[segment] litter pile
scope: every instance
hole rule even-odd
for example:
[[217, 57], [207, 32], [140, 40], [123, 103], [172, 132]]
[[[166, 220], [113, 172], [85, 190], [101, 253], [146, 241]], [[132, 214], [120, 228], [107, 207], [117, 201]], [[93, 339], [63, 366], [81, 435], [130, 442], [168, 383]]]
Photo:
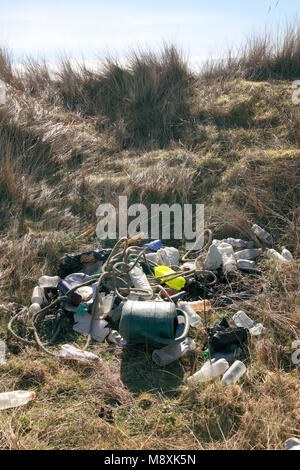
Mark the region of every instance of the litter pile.
[[[243, 285], [243, 273], [250, 273], [258, 277], [259, 271], [254, 260], [264, 253], [270, 258], [282, 263], [292, 263], [293, 257], [285, 247], [281, 253], [265, 247], [272, 243], [271, 235], [255, 224], [252, 228], [255, 242], [237, 239], [213, 240], [212, 231], [206, 230], [208, 240], [204, 248], [198, 252], [190, 250], [181, 258], [177, 248], [164, 246], [160, 240], [141, 245], [142, 233], [131, 239], [121, 238], [113, 248], [64, 256], [61, 260], [57, 276], [42, 276], [33, 291], [30, 307], [15, 312], [7, 328], [15, 338], [27, 344], [36, 344], [43, 352], [57, 357], [99, 362], [100, 358], [87, 350], [91, 340], [99, 342], [109, 341], [123, 347], [151, 342], [155, 347], [151, 358], [158, 366], [165, 366], [196, 349], [196, 342], [188, 337], [190, 328], [204, 328], [208, 342], [203, 345], [202, 354], [208, 360], [199, 371], [188, 379], [188, 383], [207, 380], [225, 373], [222, 382], [226, 385], [236, 382], [246, 371], [244, 363], [239, 360], [245, 354], [249, 334], [254, 335], [264, 334], [266, 330], [262, 324], [256, 323], [243, 311], [235, 312], [230, 325], [225, 317], [212, 327], [208, 327], [207, 312], [213, 307], [221, 307], [257, 294], [257, 290], [240, 290]], [[85, 347], [81, 350], [72, 345], [64, 344], [59, 352], [53, 346], [67, 323], [74, 331], [87, 336]], [[45, 336], [45, 323], [51, 325], [51, 337], [46, 341], [41, 341], [41, 335]], [[17, 334], [13, 326], [17, 321], [21, 322], [25, 335]]]

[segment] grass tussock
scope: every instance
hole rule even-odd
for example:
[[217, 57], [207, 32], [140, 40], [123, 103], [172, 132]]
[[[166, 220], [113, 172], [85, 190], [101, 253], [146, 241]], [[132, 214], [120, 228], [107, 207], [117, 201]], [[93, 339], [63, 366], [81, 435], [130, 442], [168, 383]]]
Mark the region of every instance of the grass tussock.
[[299, 21], [293, 23], [287, 24], [285, 28], [278, 29], [277, 32], [270, 32], [266, 31], [260, 35], [253, 35], [248, 37], [243, 47], [236, 51], [229, 51], [226, 58], [218, 61], [208, 61], [203, 72], [203, 77], [207, 79], [226, 79], [236, 77], [259, 81], [274, 79], [284, 79], [295, 80], [299, 78], [300, 72], [300, 34]]

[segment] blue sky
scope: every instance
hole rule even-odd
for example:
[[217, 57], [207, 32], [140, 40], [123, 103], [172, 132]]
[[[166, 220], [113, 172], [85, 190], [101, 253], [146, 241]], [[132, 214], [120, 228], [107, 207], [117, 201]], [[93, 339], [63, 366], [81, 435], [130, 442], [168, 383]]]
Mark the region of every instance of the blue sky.
[[130, 48], [138, 46], [157, 48], [163, 40], [176, 42], [192, 60], [197, 61], [208, 56], [219, 56], [230, 46], [239, 45], [249, 33], [262, 31], [266, 26], [273, 27], [293, 19], [300, 11], [300, 0], [215, 0], [153, 0], [145, 2], [141, 0], [81, 0], [42, 0], [0, 0], [0, 42], [13, 50], [17, 63], [27, 56], [44, 56], [48, 62], [55, 62], [58, 56], [67, 55], [77, 59], [84, 58], [88, 60], [95, 59], [96, 55], [102, 57], [109, 51], [122, 56]]

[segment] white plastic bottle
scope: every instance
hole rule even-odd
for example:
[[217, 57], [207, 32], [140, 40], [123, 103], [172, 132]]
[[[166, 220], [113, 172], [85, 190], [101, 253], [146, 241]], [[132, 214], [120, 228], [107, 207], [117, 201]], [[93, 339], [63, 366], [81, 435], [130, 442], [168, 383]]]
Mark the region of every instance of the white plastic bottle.
[[[146, 275], [143, 271], [142, 268], [135, 264], [134, 268], [129, 271], [129, 275], [133, 284], [136, 289], [140, 289], [146, 291], [148, 291], [150, 295], [153, 294], [153, 291]], [[135, 263], [130, 263], [129, 265], [130, 267]]]
[[238, 259], [237, 261], [237, 265], [239, 269], [247, 270], [251, 271], [256, 269], [256, 265], [254, 261], [243, 259]]
[[68, 359], [74, 359], [76, 360], [85, 362], [90, 361], [98, 363], [101, 361], [99, 357], [92, 353], [84, 350], [81, 350], [71, 345], [66, 344], [61, 346], [61, 349], [59, 355], [60, 357]]
[[210, 380], [223, 374], [229, 367], [229, 365], [227, 361], [223, 358], [222, 358], [217, 361], [210, 364], [205, 363], [198, 372], [197, 372], [193, 375], [187, 379], [188, 383], [192, 383], [209, 381]]
[[46, 276], [46, 275], [39, 278], [39, 286], [43, 288], [56, 288], [61, 279], [59, 276]]
[[221, 267], [222, 263], [222, 256], [216, 244], [212, 244], [209, 249], [202, 269], [214, 271]]
[[40, 311], [41, 310], [41, 306], [37, 303], [32, 303], [34, 304], [31, 304], [29, 308], [29, 312], [30, 314], [34, 314]]
[[24, 405], [30, 401], [34, 400], [35, 396], [35, 392], [30, 391], [26, 391], [19, 390], [15, 391], [2, 393], [0, 395], [0, 410], [16, 407], [23, 405]]
[[288, 263], [291, 261], [289, 260], [288, 260], [282, 255], [274, 249], [267, 249], [266, 252], [266, 254], [269, 259], [274, 259], [272, 260], [278, 261], [282, 263]]
[[0, 365], [4, 365], [6, 362], [6, 345], [4, 341], [2, 340], [0, 340]]
[[177, 304], [178, 308], [186, 312], [189, 318], [190, 324], [190, 326], [197, 328], [203, 325], [200, 317], [195, 311], [192, 307], [189, 302], [179, 301]]
[[246, 372], [246, 367], [242, 361], [236, 360], [226, 372], [223, 377], [222, 379], [222, 383], [227, 386], [228, 386], [237, 382], [242, 375]]
[[158, 349], [154, 350], [152, 354], [152, 358], [155, 363], [160, 366], [164, 366], [169, 364], [179, 359], [190, 351], [194, 350], [196, 348], [196, 344], [191, 338], [187, 338], [180, 343], [176, 344], [171, 344], [162, 348], [163, 349]]
[[42, 305], [43, 302], [44, 292], [43, 288], [39, 287], [41, 286], [37, 286], [33, 289], [33, 293], [31, 299], [31, 304], [36, 303], [40, 305]]
[[235, 253], [234, 254], [235, 259], [237, 260], [241, 259], [246, 260], [250, 260], [255, 258], [261, 254], [263, 250], [259, 249], [244, 249], [246, 250], [242, 250]]
[[291, 252], [284, 247], [282, 247], [282, 251], [281, 255], [288, 261], [294, 261], [293, 254], [292, 256]]
[[256, 224], [255, 223], [252, 227], [252, 230], [258, 238], [268, 244], [272, 243], [272, 236], [266, 231], [262, 228]]
[[236, 260], [234, 254], [233, 248], [230, 244], [223, 242], [222, 243], [218, 245], [218, 249], [221, 254], [222, 258], [222, 265], [224, 274], [228, 274], [236, 271], [237, 269], [237, 265]]

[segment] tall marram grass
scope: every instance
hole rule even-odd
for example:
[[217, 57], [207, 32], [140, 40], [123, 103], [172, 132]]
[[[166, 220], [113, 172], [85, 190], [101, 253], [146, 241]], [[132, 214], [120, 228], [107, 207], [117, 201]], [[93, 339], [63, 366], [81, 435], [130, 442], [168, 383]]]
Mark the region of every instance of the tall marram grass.
[[253, 35], [248, 37], [243, 46], [236, 51], [228, 51], [227, 57], [219, 61], [207, 61], [204, 67], [203, 76], [208, 79], [215, 78], [231, 79], [237, 77], [241, 77], [250, 80], [287, 79], [297, 79], [300, 75], [300, 30], [299, 21], [293, 23], [287, 24], [285, 28], [272, 33], [267, 31], [260, 35]]
[[117, 137], [122, 146], [146, 145], [150, 143], [163, 146], [172, 139], [178, 139], [183, 131], [185, 121], [189, 116], [189, 99], [193, 79], [183, 55], [173, 46], [166, 45], [160, 53], [137, 51], [131, 52], [125, 65], [121, 65], [116, 59], [107, 58], [99, 72], [93, 72], [82, 66], [77, 69], [67, 60], [63, 61], [56, 85], [63, 104], [68, 110], [79, 111], [85, 115], [104, 115], [113, 127]]

